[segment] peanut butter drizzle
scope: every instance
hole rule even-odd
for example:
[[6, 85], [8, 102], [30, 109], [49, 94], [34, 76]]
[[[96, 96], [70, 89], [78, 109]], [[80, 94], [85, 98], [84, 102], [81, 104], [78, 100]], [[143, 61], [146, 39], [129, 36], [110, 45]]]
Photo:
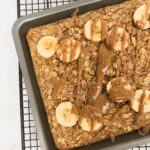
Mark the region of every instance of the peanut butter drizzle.
[[[149, 20], [150, 21], [150, 14], [149, 14], [150, 4], [148, 4], [146, 5], [146, 10], [145, 10], [145, 18], [146, 18], [146, 20]], [[141, 16], [144, 17], [144, 16]], [[143, 18], [142, 19], [143, 19]]]
[[67, 82], [67, 78], [71, 71], [71, 69], [72, 68], [68, 67], [65, 72], [64, 72], [62, 77], [56, 82], [52, 90], [52, 91], [51, 95], [53, 99], [57, 99], [57, 97], [61, 91], [64, 86], [65, 86]]
[[94, 131], [94, 120], [96, 119], [92, 118], [91, 119], [91, 131]]
[[81, 115], [86, 118], [90, 118], [88, 117], [96, 119], [95, 118], [96, 115], [96, 118], [101, 118], [101, 114], [99, 110], [96, 108], [92, 106], [88, 105], [86, 105], [81, 111]]
[[72, 41], [70, 44], [71, 51], [70, 54], [70, 60], [72, 60], [73, 59], [75, 55], [75, 51], [77, 47], [75, 46], [77, 46], [75, 41], [75, 45]]
[[109, 138], [110, 138], [112, 142], [114, 142], [116, 138], [116, 135], [112, 132], [109, 133]]
[[121, 80], [116, 80], [118, 81], [113, 81], [112, 83], [112, 87], [109, 91], [109, 96], [111, 100], [115, 102], [115, 101], [120, 100], [128, 100], [132, 99], [133, 94], [132, 90], [128, 90], [124, 88], [128, 83], [126, 82], [121, 82]]
[[96, 21], [94, 20], [92, 20], [91, 27], [91, 38], [93, 38], [93, 37], [94, 33], [93, 35], [96, 25]]
[[145, 94], [145, 90], [144, 90], [141, 97], [139, 107], [139, 115], [143, 114], [144, 110], [144, 102]]
[[[146, 123], [146, 124], [145, 123], [145, 120], [143, 123], [142, 120], [144, 116], [144, 104], [145, 92], [145, 88], [144, 90], [141, 97], [139, 107], [139, 111], [138, 115], [137, 120], [138, 131], [141, 136], [143, 136], [147, 134], [149, 132], [150, 128], [150, 124], [149, 124]], [[146, 125], [146, 126], [142, 127], [144, 124]], [[150, 123], [149, 121], [148, 123], [149, 123]]]
[[102, 36], [102, 40], [103, 40], [107, 37], [108, 33], [108, 27], [105, 21], [104, 20], [100, 20], [102, 21], [102, 28], [101, 26], [102, 30], [101, 28]]
[[112, 49], [114, 44], [115, 45], [117, 41], [118, 37], [117, 32], [117, 27], [113, 28], [110, 34], [108, 42], [108, 46], [109, 44]]
[[107, 66], [108, 66], [111, 60], [112, 53], [111, 52], [106, 46], [105, 44], [101, 43], [100, 42], [100, 47], [99, 45], [97, 60], [98, 64], [96, 72], [97, 81], [96, 84], [95, 84], [88, 90], [87, 95], [88, 101], [90, 104], [93, 100], [94, 102], [102, 92], [102, 84], [104, 77], [103, 69]]
[[96, 24], [96, 21], [98, 20], [92, 20], [91, 27], [91, 38], [93, 38], [94, 33], [99, 32], [101, 32], [101, 28], [98, 28]]
[[80, 84], [83, 70], [84, 62], [85, 62], [86, 48], [84, 48], [85, 49], [82, 49], [80, 57], [79, 55], [78, 64], [78, 72], [77, 85], [77, 89], [76, 98], [77, 96], [80, 91]]
[[102, 83], [104, 78], [104, 74], [105, 75], [103, 71], [103, 69], [104, 69], [109, 66], [111, 60], [112, 54], [112, 52], [110, 50], [105, 44], [101, 43], [98, 50], [98, 58], [97, 56], [98, 64], [96, 74], [97, 78], [97, 82], [100, 83]]
[[[92, 103], [93, 106], [97, 108], [102, 112], [100, 113], [105, 113], [106, 112], [108, 108], [106, 107], [111, 107], [110, 106], [110, 102], [106, 94], [100, 94], [98, 98], [94, 101]], [[109, 105], [109, 106], [108, 106], [108, 105]]]
[[60, 41], [61, 54], [64, 61], [65, 59], [66, 61], [67, 55], [66, 47], [68, 47], [67, 39]]
[[76, 114], [77, 116], [78, 112], [75, 104], [73, 104], [71, 111], [72, 114]]
[[87, 99], [89, 104], [93, 104], [93, 103], [98, 97], [102, 91], [102, 84], [98, 83], [94, 85], [88, 90], [87, 95]]
[[97, 81], [98, 85], [99, 85], [103, 82], [104, 76], [103, 68], [101, 64], [98, 64], [96, 73]]
[[[100, 43], [100, 46], [99, 46], [97, 59], [98, 63], [98, 68], [102, 69], [101, 70], [101, 71], [110, 64], [111, 59], [112, 55], [112, 54], [111, 50], [105, 45], [106, 44]], [[99, 81], [99, 76], [97, 72], [97, 77]]]
[[78, 17], [77, 19], [78, 15], [79, 9], [78, 6], [73, 13], [72, 16], [72, 17], [74, 21], [74, 25], [77, 26], [79, 25], [77, 25], [78, 23], [77, 24]]
[[122, 36], [121, 43], [121, 48], [124, 49], [126, 42], [127, 37], [126, 36], [126, 31], [124, 31]]
[[[89, 89], [87, 93], [88, 102], [91, 106], [92, 105], [99, 110], [101, 114], [103, 113], [103, 109], [108, 102], [109, 104], [109, 101], [106, 95], [104, 95], [100, 94], [102, 93], [102, 84], [104, 76], [103, 69], [108, 65], [109, 65], [111, 58], [111, 53], [109, 49], [102, 43], [101, 42], [98, 50], [98, 55], [97, 59], [98, 63], [97, 70], [96, 72], [97, 80], [96, 84], [95, 84]], [[92, 124], [93, 120], [91, 123], [92, 130], [94, 130], [94, 125]], [[113, 135], [114, 137], [116, 136], [114, 135]]]
[[73, 13], [73, 15], [71, 16], [76, 17], [79, 11], [79, 10], [78, 6]]
[[146, 17], [150, 22], [150, 16], [149, 12], [150, 8], [150, 3], [146, 5], [146, 7], [147, 5], [146, 10], [145, 14], [146, 12]]
[[72, 41], [70, 46], [71, 48], [70, 60], [73, 60], [75, 58], [76, 52], [77, 49], [80, 45], [78, 41], [75, 41], [75, 43], [72, 43]]

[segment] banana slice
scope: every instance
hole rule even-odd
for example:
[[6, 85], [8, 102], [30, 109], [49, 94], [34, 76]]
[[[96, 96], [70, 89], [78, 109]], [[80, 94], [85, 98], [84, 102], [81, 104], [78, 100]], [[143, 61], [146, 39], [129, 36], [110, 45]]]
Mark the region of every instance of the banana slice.
[[150, 85], [150, 73], [146, 75], [148, 76], [144, 78], [143, 82], [143, 86], [145, 86], [149, 87]]
[[130, 42], [130, 37], [126, 30], [120, 27], [114, 27], [109, 33], [107, 38], [106, 40], [106, 44], [111, 48], [117, 51], [123, 50], [127, 48], [129, 46]]
[[39, 40], [39, 41], [37, 45], [37, 50], [39, 54], [43, 57], [47, 58], [51, 57], [55, 54], [58, 41], [55, 37], [51, 36], [45, 36], [43, 37]]
[[105, 22], [99, 19], [95, 20], [90, 20], [85, 24], [84, 29], [84, 34], [87, 39], [92, 41], [95, 42], [99, 42], [107, 36], [107, 32], [108, 30], [107, 26]]
[[70, 38], [71, 39], [67, 39], [60, 41], [57, 51], [57, 55], [60, 60], [66, 62], [70, 62], [75, 61], [79, 57], [81, 49], [81, 45], [80, 42]]
[[76, 123], [78, 119], [78, 112], [76, 106], [70, 102], [63, 102], [57, 106], [55, 114], [56, 114], [56, 118], [58, 123], [64, 127], [73, 127]]
[[103, 125], [101, 119], [102, 121], [101, 116], [101, 115], [100, 111], [96, 108], [92, 106], [88, 105], [84, 107], [81, 112], [79, 120], [79, 124], [81, 128], [85, 131], [91, 132], [96, 131], [102, 129]]
[[[132, 100], [131, 101], [131, 107], [134, 111], [139, 112], [140, 110], [139, 109], [139, 105], [141, 105], [143, 105], [143, 113], [147, 113], [150, 112], [150, 92], [147, 88], [146, 90], [140, 89], [141, 90], [136, 90], [135, 94]], [[141, 99], [143, 102], [142, 104], [141, 103]]]
[[146, 29], [150, 28], [150, 4], [145, 4], [143, 5], [136, 9], [136, 10], [133, 16], [134, 23], [141, 29]]
[[115, 78], [108, 82], [107, 87], [107, 89], [106, 89], [110, 99], [114, 102], [118, 102], [119, 103], [124, 102], [128, 100], [131, 100], [133, 95], [133, 91], [131, 86], [127, 80], [123, 77], [119, 77]]

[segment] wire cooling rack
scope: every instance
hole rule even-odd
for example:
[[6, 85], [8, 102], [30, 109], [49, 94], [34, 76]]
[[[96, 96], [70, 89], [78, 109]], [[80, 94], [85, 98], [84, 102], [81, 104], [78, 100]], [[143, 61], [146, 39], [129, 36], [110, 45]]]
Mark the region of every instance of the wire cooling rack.
[[[27, 94], [25, 85], [20, 68], [19, 69], [19, 80], [20, 98], [20, 102], [21, 126], [21, 130], [22, 146], [22, 150], [41, 150], [40, 145], [37, 134], [36, 129], [34, 122], [31, 109], [29, 105], [28, 95]], [[54, 7], [72, 2], [74, 0], [17, 0], [17, 10], [18, 18], [21, 16], [27, 15], [33, 13], [44, 10], [48, 8]], [[131, 149], [134, 150], [150, 150], [150, 144], [146, 144], [148, 145], [143, 145], [139, 147]]]

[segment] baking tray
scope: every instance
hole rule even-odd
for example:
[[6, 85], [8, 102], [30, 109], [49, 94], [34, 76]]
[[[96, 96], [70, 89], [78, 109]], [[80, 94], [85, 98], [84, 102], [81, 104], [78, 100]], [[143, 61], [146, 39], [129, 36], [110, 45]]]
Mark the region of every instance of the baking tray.
[[[55, 150], [56, 148], [53, 141], [48, 124], [48, 123], [42, 100], [36, 78], [32, 62], [28, 46], [26, 39], [26, 34], [29, 29], [37, 26], [46, 24], [52, 22], [69, 17], [70, 17], [78, 6], [79, 10], [80, 15], [81, 14], [88, 11], [97, 9], [102, 7], [119, 3], [125, 1], [123, 0], [80, 0], [63, 6], [59, 6], [55, 8], [46, 10], [45, 11], [22, 17], [18, 20], [16, 22], [13, 27], [13, 35], [16, 48], [20, 63], [21, 68], [24, 78], [26, 85], [29, 98], [30, 99], [30, 103], [34, 117], [40, 141], [41, 148], [44, 150]], [[107, 140], [100, 142], [87, 146], [82, 147], [76, 149], [83, 150], [92, 150], [90, 149], [97, 150], [106, 150], [110, 149], [119, 150], [127, 149], [139, 145], [147, 143], [150, 141], [150, 134], [145, 135], [147, 136], [142, 137], [138, 135], [137, 131], [133, 132], [122, 136], [119, 136], [113, 144], [110, 140]]]

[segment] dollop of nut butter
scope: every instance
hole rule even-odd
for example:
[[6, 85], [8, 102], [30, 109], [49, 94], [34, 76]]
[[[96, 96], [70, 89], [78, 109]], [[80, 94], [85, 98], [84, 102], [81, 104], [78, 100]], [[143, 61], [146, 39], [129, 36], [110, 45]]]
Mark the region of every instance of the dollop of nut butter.
[[97, 58], [98, 60], [97, 73], [96, 71], [98, 81], [101, 81], [102, 80], [109, 65], [111, 60], [112, 54], [112, 50], [111, 52], [110, 48], [106, 47], [108, 46], [103, 43], [100, 43], [100, 45], [98, 50], [98, 54]]
[[109, 97], [113, 102], [117, 102], [119, 103], [124, 102], [128, 100], [131, 100], [133, 96], [133, 91], [131, 86], [127, 80], [123, 77], [118, 77], [116, 78], [115, 78], [109, 81], [107, 85], [107, 92]]
[[87, 99], [89, 104], [93, 103], [93, 101], [95, 101], [98, 97], [102, 91], [102, 84], [98, 83], [97, 83], [94, 85], [88, 90], [87, 95]]
[[88, 105], [86, 105], [81, 111], [79, 119], [79, 124], [81, 128], [85, 131], [90, 132], [96, 131], [102, 129], [103, 125], [102, 120], [102, 115], [100, 111], [96, 108], [92, 106]]
[[87, 98], [89, 103], [93, 102], [93, 100], [96, 100], [101, 93], [102, 91], [102, 86], [105, 73], [106, 69], [109, 65], [111, 60], [112, 52], [110, 50], [105, 44], [101, 43], [100, 42], [100, 47], [99, 45], [97, 60], [98, 64], [96, 72], [97, 81], [96, 84], [95, 84], [91, 87], [89, 89], [87, 93]]
[[104, 43], [100, 43], [98, 51], [98, 64], [101, 64], [104, 69], [110, 62], [111, 56], [112, 56], [112, 52], [110, 48], [105, 44]]
[[102, 114], [104, 114], [110, 109], [111, 105], [111, 103], [107, 95], [105, 94], [100, 94], [97, 99], [93, 102], [93, 106], [99, 109]]

